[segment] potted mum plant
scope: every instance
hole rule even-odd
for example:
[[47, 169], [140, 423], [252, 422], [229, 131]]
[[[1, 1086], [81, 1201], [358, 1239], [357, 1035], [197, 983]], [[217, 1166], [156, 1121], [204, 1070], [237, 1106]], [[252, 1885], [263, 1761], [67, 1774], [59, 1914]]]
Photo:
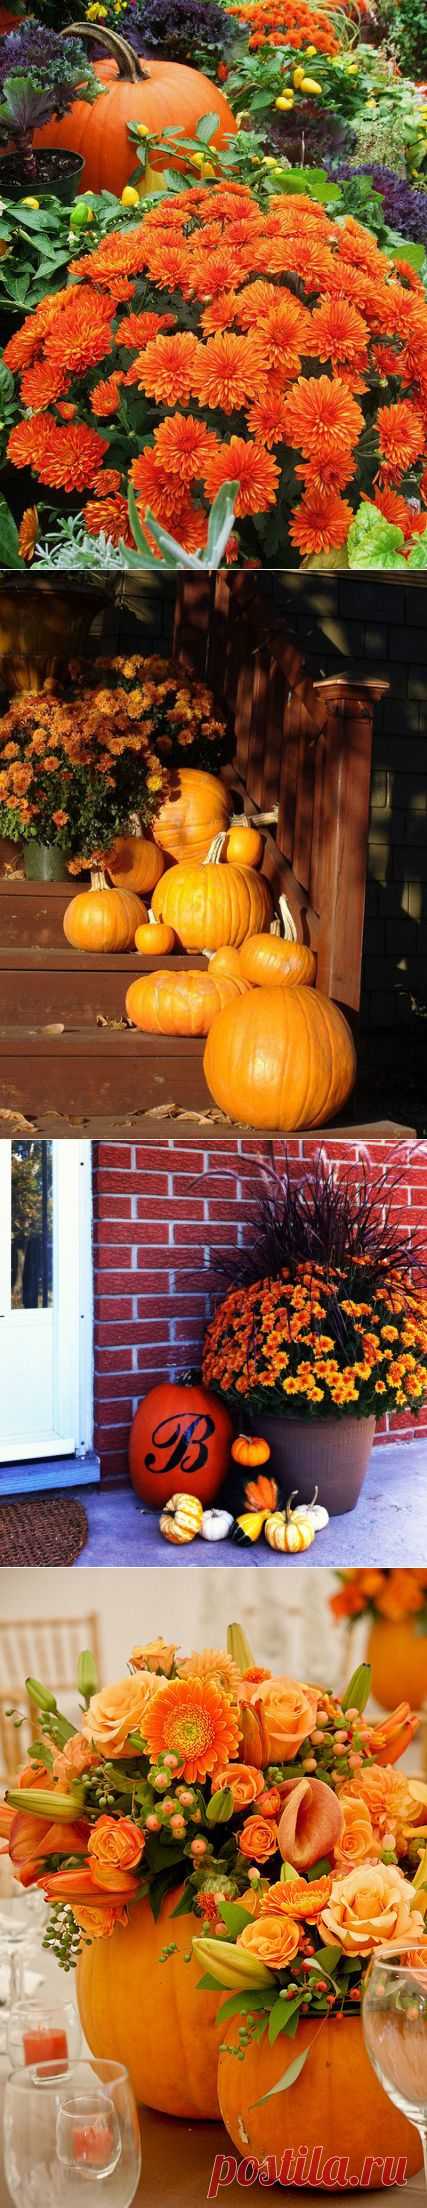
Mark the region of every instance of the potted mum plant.
[[372, 1674], [372, 1690], [376, 1700], [385, 1708], [393, 1708], [395, 1683], [398, 1678], [402, 1693], [409, 1696], [413, 1708], [421, 1708], [427, 1697], [427, 1569], [355, 1569], [338, 1572], [339, 1590], [331, 1599], [331, 1610], [336, 1619], [348, 1620], [349, 1626], [365, 1616], [370, 1626], [367, 1654]]
[[[161, 1637], [132, 1649], [127, 1676], [100, 1691], [90, 1653], [80, 1659], [78, 1681], [83, 1710], [78, 1730], [63, 1716], [49, 1687], [26, 1682], [36, 1722], [31, 1765], [8, 1793], [0, 1822], [15, 1874], [26, 1887], [41, 1886], [52, 1907], [46, 1942], [66, 1971], [77, 1964], [78, 1999], [85, 2037], [98, 2058], [113, 2054], [127, 2065], [137, 2098], [167, 2114], [214, 2119], [220, 2106], [231, 2134], [241, 2149], [243, 2116], [251, 2153], [265, 2154], [269, 2131], [281, 2154], [301, 2112], [299, 2074], [309, 2058], [300, 2137], [324, 2140], [323, 2154], [351, 2153], [350, 2168], [364, 2184], [375, 2184], [375, 2157], [387, 2153], [406, 2155], [407, 2175], [419, 2166], [421, 2150], [414, 2130], [388, 2102], [365, 2057], [358, 2010], [369, 1956], [380, 1942], [409, 1936], [414, 1945], [422, 1941], [427, 1893], [423, 1829], [427, 1786], [396, 1776], [394, 1767], [418, 1724], [405, 1702], [379, 1726], [366, 1715], [370, 1668], [360, 1666], [341, 1701], [321, 1686], [310, 1687], [257, 1666], [239, 1626], [229, 1628], [226, 1651], [208, 1649], [185, 1655]], [[263, 2104], [284, 2068], [290, 2090]], [[372, 2175], [360, 2175], [368, 2141]], [[351, 2095], [343, 2091], [343, 2063], [352, 2079]]]
[[24, 871], [29, 878], [64, 879], [68, 870], [79, 873], [101, 861], [111, 841], [136, 808], [140, 819], [150, 820], [163, 786], [163, 770], [141, 721], [136, 742], [135, 720], [122, 689], [109, 693], [107, 688], [87, 689], [82, 685], [75, 698], [45, 693], [38, 697], [27, 692], [15, 700], [0, 725], [0, 835], [24, 846]]
[[32, 135], [54, 117], [64, 117], [73, 102], [78, 87], [80, 97], [90, 100], [96, 97], [99, 88], [82, 44], [78, 39], [63, 39], [30, 17], [5, 36], [0, 45], [0, 144], [7, 149], [1, 160], [0, 175], [2, 192], [14, 199], [47, 191], [66, 203], [73, 199], [83, 167], [83, 160], [73, 151], [35, 150]]
[[321, 1153], [300, 1182], [293, 1179], [287, 1162], [283, 1174], [270, 1173], [245, 1250], [237, 1253], [228, 1270], [234, 1283], [209, 1323], [204, 1340], [202, 1374], [205, 1384], [221, 1393], [232, 1412], [269, 1442], [272, 1473], [288, 1494], [297, 1485], [301, 1502], [308, 1502], [317, 1486], [321, 1504], [333, 1515], [352, 1509], [358, 1500], [371, 1451], [377, 1419], [386, 1412], [409, 1408], [415, 1415], [427, 1399], [427, 1301], [422, 1289], [421, 1238], [394, 1217], [393, 1203], [400, 1176], [381, 1173], [371, 1183], [365, 1165], [356, 1184], [351, 1168], [337, 1174]]

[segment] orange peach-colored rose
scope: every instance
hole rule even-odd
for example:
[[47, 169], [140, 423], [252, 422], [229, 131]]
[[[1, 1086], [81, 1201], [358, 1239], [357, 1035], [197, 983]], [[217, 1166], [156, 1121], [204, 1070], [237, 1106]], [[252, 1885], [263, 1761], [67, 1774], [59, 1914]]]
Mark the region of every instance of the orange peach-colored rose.
[[113, 1903], [108, 1907], [103, 1904], [89, 1904], [82, 1907], [73, 1905], [73, 1915], [78, 1926], [84, 1934], [86, 1939], [93, 1941], [97, 1939], [111, 1936], [118, 1925], [126, 1926], [128, 1919], [126, 1908]]
[[338, 1870], [350, 1869], [353, 1865], [377, 1858], [377, 1848], [370, 1815], [366, 1802], [355, 1794], [349, 1795], [342, 1793], [339, 1798], [344, 1822], [338, 1843], [335, 1850], [335, 1865]]
[[312, 1923], [316, 1922], [328, 1903], [333, 1883], [332, 1875], [324, 1875], [320, 1879], [311, 1881], [296, 1876], [286, 1881], [280, 1881], [272, 1885], [265, 1896], [264, 1907], [267, 1914], [289, 1915], [297, 1919]]
[[145, 1845], [144, 1835], [131, 1819], [121, 1818], [117, 1819], [103, 1814], [91, 1832], [87, 1850], [94, 1882], [107, 1890], [120, 1891], [120, 1875], [136, 1869], [141, 1860]]
[[146, 1670], [155, 1673], [159, 1673], [169, 1678], [173, 1668], [177, 1645], [168, 1643], [159, 1635], [155, 1640], [143, 1646], [138, 1645], [133, 1648], [129, 1660], [133, 1670], [138, 1672]]
[[254, 1768], [242, 1763], [237, 1762], [225, 1765], [215, 1771], [212, 1780], [212, 1792], [229, 1788], [233, 1796], [233, 1805], [235, 1811], [247, 1809], [263, 1790], [262, 1774]]
[[262, 1705], [268, 1736], [271, 1761], [290, 1761], [315, 1727], [319, 1697], [317, 1689], [298, 1684], [285, 1677], [260, 1682], [254, 1691], [254, 1699]]
[[261, 1864], [268, 1861], [278, 1850], [278, 1829], [276, 1823], [264, 1819], [260, 1816], [255, 1815], [246, 1821], [239, 1836], [239, 1845], [241, 1853], [257, 1864]]
[[320, 1921], [319, 1928], [323, 1941], [339, 1945], [347, 1955], [362, 1956], [369, 1954], [381, 1943], [409, 1939], [413, 1934], [415, 1941], [423, 1932], [423, 1918], [414, 1907], [414, 1888], [396, 1866], [379, 1864], [361, 1864], [340, 1878], [334, 1879], [329, 1901]]
[[300, 1933], [298, 1925], [291, 1919], [284, 1917], [278, 1918], [265, 1914], [256, 1919], [255, 1922], [245, 1927], [238, 1937], [237, 1946], [254, 1955], [267, 1966], [280, 1971], [293, 1961], [300, 1944]]
[[129, 1676], [102, 1690], [93, 1697], [84, 1720], [84, 1729], [100, 1756], [111, 1759], [123, 1755], [132, 1732], [142, 1729], [149, 1705], [154, 1697], [165, 1690], [161, 1679], [147, 1670], [136, 1675]]
[[83, 1733], [77, 1733], [69, 1739], [63, 1750], [56, 1752], [53, 1759], [53, 1772], [61, 1787], [61, 1791], [67, 1790], [67, 1782], [81, 1776], [96, 1764], [96, 1756], [89, 1740]]
[[278, 1787], [272, 1787], [268, 1789], [264, 1788], [259, 1798], [259, 1807], [260, 1813], [268, 1818], [271, 1817], [277, 1819], [280, 1813], [281, 1807], [281, 1794]]
[[286, 1781], [281, 1791], [283, 1804], [278, 1833], [280, 1851], [284, 1862], [288, 1862], [303, 1874], [322, 1859], [332, 1857], [339, 1842], [343, 1825], [343, 1815], [340, 1803], [332, 1788], [323, 1781], [307, 1777]]

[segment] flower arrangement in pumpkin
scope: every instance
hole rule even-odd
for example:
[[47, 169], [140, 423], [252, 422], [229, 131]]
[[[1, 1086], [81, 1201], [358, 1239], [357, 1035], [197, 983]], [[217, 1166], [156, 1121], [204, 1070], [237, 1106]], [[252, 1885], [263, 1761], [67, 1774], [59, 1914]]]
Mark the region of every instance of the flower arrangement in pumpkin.
[[[293, 2018], [351, 2012], [359, 2003], [367, 1960], [379, 1941], [423, 1936], [426, 1887], [427, 1786], [395, 1771], [395, 1764], [413, 1737], [418, 1721], [405, 1702], [379, 1725], [366, 1715], [370, 1667], [359, 1666], [343, 1698], [255, 1665], [241, 1628], [229, 1628], [226, 1652], [208, 1648], [185, 1657], [162, 1637], [132, 1650], [127, 1677], [100, 1691], [90, 1655], [79, 1660], [82, 1724], [77, 1730], [60, 1714], [54, 1694], [30, 1680], [28, 1692], [40, 1726], [26, 1767], [0, 1813], [0, 1829], [17, 1878], [25, 1887], [41, 1886], [53, 1908], [45, 1941], [68, 1970], [85, 1947], [125, 1926], [137, 1901], [147, 1896], [156, 1916], [167, 1894], [180, 1896], [168, 1920], [168, 1943], [163, 1952], [165, 1968], [174, 1951], [173, 1914], [193, 1914], [194, 1950], [208, 1983], [244, 1994], [245, 2028], [251, 2030], [261, 2006], [265, 2019], [291, 1985]], [[279, 2028], [291, 2031], [291, 2013], [283, 2001]], [[256, 1989], [253, 2018], [246, 1995]]]
[[340, 1582], [339, 1591], [329, 1599], [334, 1618], [353, 1620], [366, 1615], [397, 1625], [409, 1619], [414, 1621], [416, 1630], [422, 1633], [427, 1632], [427, 1570], [415, 1568], [407, 1569], [393, 1568], [387, 1569], [365, 1568], [347, 1569], [337, 1575]]
[[21, 377], [16, 420], [8, 438], [7, 457], [17, 471], [30, 464], [37, 479], [57, 494], [85, 495], [84, 526], [96, 536], [102, 528], [114, 543], [127, 537], [127, 493], [131, 491], [142, 519], [148, 509], [190, 552], [206, 543], [208, 507], [226, 481], [238, 482], [234, 552], [299, 559], [336, 552], [344, 545], [362, 494], [374, 499], [388, 489], [425, 504], [426, 477], [425, 378], [427, 354], [427, 304], [421, 278], [404, 260], [392, 263], [361, 224], [348, 215], [339, 223], [305, 195], [273, 196], [264, 211], [246, 186], [213, 183], [162, 198], [130, 234], [114, 234], [71, 268], [72, 286], [45, 299], [5, 348], [5, 364]]

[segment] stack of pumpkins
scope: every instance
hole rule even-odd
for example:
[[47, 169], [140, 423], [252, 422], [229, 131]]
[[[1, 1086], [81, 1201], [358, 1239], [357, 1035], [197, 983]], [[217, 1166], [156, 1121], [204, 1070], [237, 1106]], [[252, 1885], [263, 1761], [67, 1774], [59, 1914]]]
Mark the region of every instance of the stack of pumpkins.
[[[74, 897], [64, 917], [64, 932], [73, 947], [88, 950], [137, 950], [161, 960], [177, 950], [207, 954], [210, 969], [157, 967], [132, 981], [125, 996], [128, 1021], [146, 1033], [206, 1037], [203, 1070], [212, 1099], [231, 1120], [263, 1129], [287, 1132], [320, 1124], [341, 1110], [353, 1087], [357, 1065], [352, 1032], [337, 1005], [314, 988], [316, 965], [314, 953], [301, 942], [284, 940], [273, 930], [273, 899], [269, 882], [261, 871], [265, 844], [258, 828], [244, 819], [230, 826], [231, 799], [219, 779], [190, 768], [178, 772], [178, 794], [169, 795], [159, 811], [151, 837], [122, 836], [105, 857], [110, 888], [105, 877], [94, 876], [92, 888]], [[150, 916], [140, 897], [152, 895]]]

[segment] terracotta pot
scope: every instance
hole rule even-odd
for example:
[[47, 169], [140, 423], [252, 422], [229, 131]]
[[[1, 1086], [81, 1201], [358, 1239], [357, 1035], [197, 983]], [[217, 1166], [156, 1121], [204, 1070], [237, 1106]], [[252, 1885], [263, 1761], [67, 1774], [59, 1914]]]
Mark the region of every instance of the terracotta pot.
[[67, 860], [70, 855], [67, 849], [59, 844], [49, 846], [37, 843], [34, 839], [24, 846], [23, 856], [25, 877], [29, 880], [58, 881], [67, 880]]
[[319, 1502], [334, 1516], [352, 1510], [357, 1503], [363, 1484], [372, 1448], [376, 1423], [374, 1417], [357, 1419], [350, 1416], [307, 1420], [271, 1416], [256, 1412], [256, 1431], [269, 1442], [271, 1453], [270, 1471], [286, 1494], [297, 1488], [299, 1502], [309, 1502], [317, 1485], [319, 1493]]
[[[402, 2159], [404, 2166], [394, 2180], [402, 2184], [422, 2166], [422, 2148], [416, 2129], [385, 2095], [365, 2051], [360, 2017], [342, 2016], [330, 2019], [319, 2029], [314, 2020], [301, 2022], [293, 2040], [281, 2036], [271, 2048], [266, 2037], [245, 2049], [242, 2061], [233, 2052], [220, 2055], [218, 2073], [219, 2102], [224, 2123], [240, 2155], [262, 2162], [272, 2156], [279, 2167], [286, 2150], [307, 2150], [297, 2190], [308, 2188], [337, 2191], [349, 2184], [371, 2189], [382, 2183], [378, 2164]], [[271, 2090], [299, 2053], [311, 2049], [298, 2080], [260, 2107], [260, 2097]], [[224, 2041], [233, 2048], [237, 2046], [239, 2018], [223, 2028]], [[341, 2156], [347, 2163], [348, 2177], [338, 2168]]]
[[[91, 2051], [99, 2057], [123, 2061], [129, 2072], [137, 2100], [167, 2115], [206, 2120], [218, 2118], [217, 2067], [222, 2030], [215, 2017], [224, 1997], [221, 1988], [215, 1993], [197, 1991], [201, 1970], [194, 1957], [185, 1963], [193, 1935], [200, 1929], [200, 1919], [190, 1915], [172, 1918], [181, 1888], [166, 1898], [156, 1922], [147, 1899], [131, 1907], [127, 1926], [83, 1949], [77, 1972], [77, 1993], [83, 2030]], [[173, 1952], [162, 1962], [162, 1951], [170, 1945]]]
[[415, 1617], [399, 1622], [392, 1622], [385, 1619], [377, 1619], [372, 1625], [368, 1643], [367, 1658], [372, 1667], [372, 1693], [376, 1701], [383, 1707], [390, 1710], [395, 1708], [397, 1690], [401, 1699], [408, 1701], [413, 1709], [420, 1709], [427, 1700], [427, 1634], [417, 1632], [417, 1621]]
[[10, 694], [28, 691], [39, 694], [50, 680], [54, 679], [70, 658], [77, 658], [86, 650], [94, 618], [105, 602], [103, 591], [61, 589], [45, 583], [30, 584], [26, 578], [24, 583], [0, 588], [0, 680]]

